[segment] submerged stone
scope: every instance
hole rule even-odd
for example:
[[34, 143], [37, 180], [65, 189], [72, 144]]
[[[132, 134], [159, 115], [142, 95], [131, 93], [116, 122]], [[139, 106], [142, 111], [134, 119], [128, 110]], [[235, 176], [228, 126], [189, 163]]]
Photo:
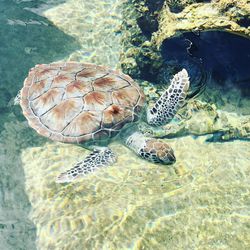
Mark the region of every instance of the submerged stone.
[[[225, 31], [231, 32], [239, 35], [250, 36], [249, 23], [249, 18], [250, 6], [247, 0], [237, 1], [226, 0], [208, 1], [195, 0], [169, 1], [160, 1], [159, 8], [152, 10], [152, 1], [148, 0], [139, 1], [139, 0], [128, 1], [124, 11], [124, 17], [125, 21], [123, 27], [123, 37], [122, 41], [123, 51], [121, 57], [121, 65], [125, 73], [131, 74], [135, 78], [139, 78], [156, 83], [162, 82], [161, 74], [163, 63], [164, 63], [160, 54], [160, 47], [165, 41], [171, 38], [176, 37], [183, 33], [196, 31], [195, 32], [212, 30]], [[140, 18], [141, 15], [147, 15], [147, 29], [141, 25]], [[132, 56], [126, 52], [131, 48], [136, 49], [137, 53]], [[152, 44], [145, 49], [143, 43]], [[134, 62], [132, 65], [129, 59], [133, 57]], [[136, 36], [138, 43], [132, 43]], [[128, 25], [129, 23], [133, 25]], [[156, 32], [156, 27], [158, 27]]]

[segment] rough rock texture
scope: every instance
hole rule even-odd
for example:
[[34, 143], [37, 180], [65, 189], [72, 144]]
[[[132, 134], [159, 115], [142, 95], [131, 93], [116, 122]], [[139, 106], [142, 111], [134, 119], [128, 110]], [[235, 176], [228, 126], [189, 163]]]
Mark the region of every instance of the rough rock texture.
[[215, 104], [211, 104], [197, 100], [193, 100], [188, 102], [186, 106], [181, 109], [177, 114], [176, 118], [171, 122], [162, 127], [153, 127], [141, 122], [139, 127], [140, 131], [150, 136], [162, 138], [166, 137], [171, 138], [178, 138], [179, 136], [192, 135], [198, 136], [202, 135], [206, 135], [210, 134], [212, 136], [207, 140], [212, 141], [226, 141], [236, 139], [250, 139], [250, 115], [238, 115], [237, 113], [218, 110]]
[[54, 180], [58, 174], [86, 155], [87, 151], [75, 146], [56, 143], [48, 143], [39, 147], [28, 148], [22, 152], [22, 159], [26, 180], [26, 190], [33, 208], [30, 216], [37, 227], [37, 248], [42, 249], [80, 249], [177, 249], [208, 249], [227, 249], [238, 250], [250, 248], [249, 227], [249, 180], [250, 176], [249, 142], [239, 141], [223, 143], [206, 143], [204, 137], [195, 138], [189, 137], [184, 137], [168, 141], [175, 151], [177, 161], [175, 165], [169, 167], [151, 164], [139, 158], [130, 151], [119, 144], [112, 144], [111, 149], [118, 153], [118, 162], [114, 165], [84, 179], [67, 185], [56, 184]]
[[175, 137], [179, 135], [183, 136], [184, 135], [191, 134], [196, 135], [213, 134], [213, 137], [209, 140], [220, 140], [224, 141], [234, 139], [250, 139], [250, 115], [241, 116], [234, 113], [218, 110], [214, 104], [210, 104], [196, 100], [192, 100], [194, 101], [189, 102], [186, 108], [182, 110], [179, 114], [182, 118], [179, 123], [172, 123], [168, 124], [164, 127], [165, 131], [165, 135], [173, 136]]
[[164, 6], [160, 13], [159, 20], [159, 29], [154, 35], [154, 40], [159, 47], [165, 39], [170, 37], [175, 36], [184, 31], [211, 30], [220, 30], [232, 32], [241, 35], [250, 36], [250, 26], [249, 28], [250, 20], [250, 0], [242, 0], [238, 1], [234, 0], [215, 0], [210, 3], [202, 3], [192, 4], [187, 6], [179, 13], [172, 13], [167, 5]]
[[161, 56], [156, 46], [151, 43], [151, 39], [152, 33], [158, 30], [158, 26], [157, 15], [162, 6], [164, 1], [162, 0], [153, 1], [149, 0], [144, 1], [132, 0], [127, 0], [123, 5], [123, 12], [122, 35], [122, 51], [120, 61], [120, 65], [123, 70], [133, 77], [138, 78], [147, 78], [141, 70], [141, 68], [146, 71], [149, 76], [153, 77], [158, 70], [162, 63]]
[[[161, 69], [163, 61], [159, 49], [163, 41], [168, 38], [179, 35], [184, 32], [193, 31], [216, 30], [231, 32], [249, 37], [250, 35], [250, 30], [249, 26], [250, 22], [249, 16], [250, 10], [250, 0], [226, 0], [200, 1], [185, 0], [179, 1], [172, 0], [158, 1], [156, 2], [148, 0], [141, 1], [135, 0], [131, 0], [126, 3], [127, 6], [124, 9], [124, 16], [125, 20], [122, 27], [125, 31], [123, 35], [123, 52], [121, 56], [121, 65], [123, 70], [134, 77], [139, 77], [151, 81], [158, 82], [157, 75]], [[144, 72], [148, 72], [146, 77]], [[142, 27], [147, 27], [146, 30]]]

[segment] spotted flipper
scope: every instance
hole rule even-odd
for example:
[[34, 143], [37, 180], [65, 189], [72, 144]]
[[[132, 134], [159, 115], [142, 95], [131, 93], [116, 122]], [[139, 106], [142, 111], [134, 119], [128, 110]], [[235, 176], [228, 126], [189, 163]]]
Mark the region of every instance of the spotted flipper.
[[138, 155], [143, 158], [151, 162], [165, 164], [171, 164], [175, 162], [176, 160], [173, 150], [168, 144], [161, 140], [152, 138], [146, 137], [142, 134], [138, 132], [135, 132], [127, 138], [126, 143], [127, 146], [131, 149]]
[[82, 161], [77, 163], [74, 167], [69, 170], [65, 172], [60, 174], [57, 178], [56, 182], [59, 183], [71, 182], [78, 177], [87, 175], [99, 169], [100, 168], [111, 165], [116, 161], [116, 156], [109, 148], [105, 147], [103, 148], [97, 148]]
[[184, 68], [183, 70], [174, 75], [174, 76], [169, 87], [156, 102], [152, 108], [148, 110], [147, 115], [147, 120], [149, 124], [156, 126], [160, 126], [165, 124], [171, 120], [175, 115], [178, 110], [184, 103], [184, 101], [187, 95], [187, 92], [189, 88], [189, 77], [187, 72]]

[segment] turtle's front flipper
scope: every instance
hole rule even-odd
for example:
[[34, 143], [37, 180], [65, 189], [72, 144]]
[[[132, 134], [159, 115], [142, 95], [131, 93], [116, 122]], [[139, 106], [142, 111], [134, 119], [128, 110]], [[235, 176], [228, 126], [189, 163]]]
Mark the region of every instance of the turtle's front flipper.
[[187, 95], [187, 92], [189, 88], [189, 79], [187, 71], [184, 68], [183, 70], [176, 74], [174, 76], [169, 87], [156, 102], [152, 108], [147, 110], [147, 120], [149, 124], [156, 126], [160, 126], [165, 124], [171, 120], [175, 115], [178, 110], [184, 103], [184, 101]]
[[116, 157], [114, 153], [107, 147], [98, 147], [100, 148], [95, 148], [93, 152], [87, 156], [84, 160], [77, 163], [74, 167], [58, 176], [56, 182], [59, 183], [71, 182], [78, 177], [86, 175], [95, 171], [102, 167], [108, 166], [113, 164], [116, 160]]
[[176, 160], [173, 150], [168, 144], [161, 140], [152, 138], [146, 137], [142, 134], [138, 132], [135, 132], [129, 136], [125, 142], [128, 147], [133, 150], [136, 154], [145, 159], [152, 162], [156, 163], [169, 164], [173, 164]]

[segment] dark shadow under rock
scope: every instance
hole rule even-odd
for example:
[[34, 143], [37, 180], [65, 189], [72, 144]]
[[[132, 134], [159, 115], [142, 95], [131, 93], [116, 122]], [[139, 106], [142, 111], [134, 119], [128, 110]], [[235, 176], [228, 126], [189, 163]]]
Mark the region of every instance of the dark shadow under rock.
[[188, 70], [191, 78], [191, 82], [192, 92], [199, 92], [205, 84], [208, 90], [210, 88], [214, 88], [221, 91], [221, 95], [223, 95], [227, 92], [236, 89], [239, 93], [241, 97], [250, 98], [250, 73], [249, 69], [250, 61], [250, 39], [227, 32], [215, 31], [208, 31], [206, 32], [190, 32], [182, 34], [181, 36], [166, 40], [161, 47], [162, 56], [164, 60], [164, 64], [158, 77], [158, 81], [163, 83], [168, 81], [172, 74], [184, 67]]

